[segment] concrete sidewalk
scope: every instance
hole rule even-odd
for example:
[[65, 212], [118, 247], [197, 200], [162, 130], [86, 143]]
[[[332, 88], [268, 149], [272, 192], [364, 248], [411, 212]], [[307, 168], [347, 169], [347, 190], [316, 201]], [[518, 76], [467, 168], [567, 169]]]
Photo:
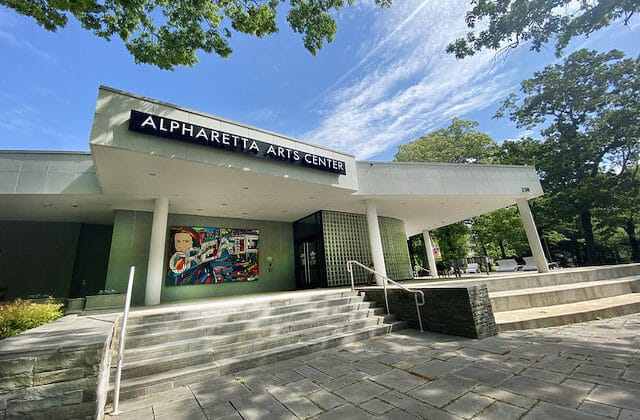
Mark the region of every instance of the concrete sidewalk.
[[406, 330], [258, 368], [232, 374], [216, 374], [207, 381], [155, 395], [121, 402], [121, 416], [105, 417], [116, 419], [289, 419], [302, 418], [352, 420], [380, 417], [390, 419], [440, 418], [507, 419], [640, 419], [640, 313], [627, 316], [559, 327], [512, 332], [479, 341], [470, 339]]

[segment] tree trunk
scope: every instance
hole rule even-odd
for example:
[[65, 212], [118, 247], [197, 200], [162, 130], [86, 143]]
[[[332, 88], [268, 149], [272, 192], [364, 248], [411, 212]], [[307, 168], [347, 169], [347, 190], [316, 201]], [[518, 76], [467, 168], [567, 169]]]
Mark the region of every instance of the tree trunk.
[[570, 241], [572, 245], [574, 250], [574, 265], [577, 266], [583, 266], [584, 262], [582, 258], [581, 251], [580, 247], [577, 241], [577, 240], [574, 239]]
[[632, 252], [632, 262], [640, 262], [640, 240], [636, 236], [636, 227], [633, 218], [629, 217], [626, 221], [624, 229], [628, 235], [631, 248]]
[[593, 233], [593, 229], [590, 210], [585, 210], [580, 213], [580, 217], [581, 225], [585, 241], [585, 248], [587, 263], [587, 265], [598, 265], [598, 260]]
[[502, 259], [506, 259], [507, 257], [506, 255], [503, 241], [500, 241], [499, 244], [500, 249], [501, 253], [501, 257]]

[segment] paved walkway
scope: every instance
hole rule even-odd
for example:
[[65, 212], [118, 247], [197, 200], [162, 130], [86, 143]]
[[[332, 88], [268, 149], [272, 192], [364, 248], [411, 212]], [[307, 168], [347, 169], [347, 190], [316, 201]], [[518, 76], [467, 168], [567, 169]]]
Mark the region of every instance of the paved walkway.
[[412, 330], [406, 330], [231, 375], [216, 375], [208, 381], [152, 396], [121, 402], [122, 413], [117, 419], [289, 419], [302, 418], [347, 420], [376, 418], [395, 419], [521, 419], [640, 419], [640, 314], [560, 327], [511, 332], [481, 341]]

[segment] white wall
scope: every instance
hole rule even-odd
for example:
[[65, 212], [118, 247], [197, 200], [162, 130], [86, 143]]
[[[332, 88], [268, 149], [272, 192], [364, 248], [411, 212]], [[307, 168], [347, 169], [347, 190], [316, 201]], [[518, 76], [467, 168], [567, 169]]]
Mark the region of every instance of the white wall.
[[[143, 153], [232, 168], [280, 177], [286, 177], [316, 184], [353, 189], [357, 189], [357, 179], [355, 167], [355, 158], [351, 155], [334, 151], [302, 142], [260, 129], [251, 127], [184, 108], [101, 86], [99, 94], [91, 132], [90, 144], [115, 147]], [[129, 131], [128, 124], [132, 109], [231, 133], [249, 138], [343, 161], [346, 165], [346, 175], [339, 175], [296, 166], [278, 161], [271, 161], [215, 148], [147, 135]]]

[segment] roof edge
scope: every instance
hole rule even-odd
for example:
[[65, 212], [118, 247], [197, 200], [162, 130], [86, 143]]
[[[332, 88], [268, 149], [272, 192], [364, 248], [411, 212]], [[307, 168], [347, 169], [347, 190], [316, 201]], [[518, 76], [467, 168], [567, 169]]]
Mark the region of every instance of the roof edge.
[[393, 165], [422, 165], [443, 166], [466, 167], [482, 167], [484, 168], [489, 167], [494, 168], [498, 167], [511, 168], [533, 168], [535, 171], [535, 166], [529, 165], [516, 165], [494, 164], [484, 164], [462, 163], [431, 162], [408, 162], [386, 161], [356, 161], [356, 164], [368, 164], [372, 165], [376, 164]]
[[103, 85], [99, 85], [99, 90], [104, 90], [157, 104], [174, 108], [178, 110], [206, 117], [210, 118], [214, 118], [224, 122], [244, 127], [267, 134], [276, 136], [295, 142], [303, 144], [307, 146], [318, 148], [330, 152], [344, 155], [355, 159], [355, 155], [316, 144], [311, 143], [272, 131], [248, 125], [240, 122], [188, 108], [160, 100], [151, 98]]
[[80, 155], [92, 155], [92, 151], [69, 151], [47, 150], [0, 150], [0, 154], [57, 154]]

